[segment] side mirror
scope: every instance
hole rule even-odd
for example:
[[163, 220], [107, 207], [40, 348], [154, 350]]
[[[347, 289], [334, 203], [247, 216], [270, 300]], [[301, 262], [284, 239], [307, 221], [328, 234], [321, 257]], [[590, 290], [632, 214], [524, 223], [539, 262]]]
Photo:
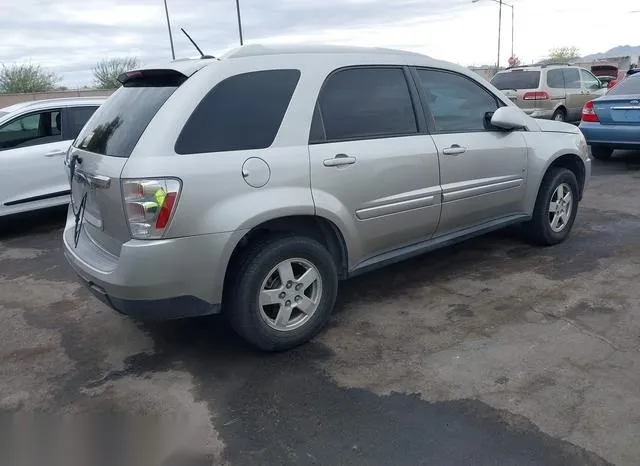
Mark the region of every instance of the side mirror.
[[518, 108], [507, 106], [497, 109], [493, 114], [491, 120], [491, 124], [496, 127], [507, 130], [521, 129], [527, 126], [526, 115]]

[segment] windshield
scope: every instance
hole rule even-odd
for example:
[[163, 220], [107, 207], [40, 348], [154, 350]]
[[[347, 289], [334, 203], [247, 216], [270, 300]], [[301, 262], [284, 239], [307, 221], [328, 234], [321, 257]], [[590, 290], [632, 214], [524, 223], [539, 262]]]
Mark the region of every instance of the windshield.
[[640, 76], [636, 77], [630, 77], [621, 81], [608, 92], [607, 95], [640, 95]]
[[500, 90], [511, 89], [515, 90], [524, 89], [535, 89], [539, 87], [540, 79], [540, 71], [524, 71], [516, 70], [514, 71], [502, 72], [495, 75], [491, 81], [494, 86]]
[[177, 88], [177, 86], [132, 87], [126, 86], [118, 89], [93, 115], [86, 124], [74, 143], [76, 147], [98, 154], [121, 157], [129, 157], [142, 134], [159, 109]]

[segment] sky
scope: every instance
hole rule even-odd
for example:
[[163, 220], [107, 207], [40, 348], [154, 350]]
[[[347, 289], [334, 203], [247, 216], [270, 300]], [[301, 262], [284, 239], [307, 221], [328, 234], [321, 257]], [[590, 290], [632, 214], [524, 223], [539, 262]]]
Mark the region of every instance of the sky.
[[[498, 16], [499, 6], [494, 0], [385, 0], [240, 0], [245, 43], [329, 43], [398, 48], [469, 66], [495, 63], [497, 58]], [[92, 84], [92, 67], [100, 58], [134, 56], [147, 63], [172, 59], [163, 0], [0, 0], [0, 32], [0, 64], [36, 63], [52, 70], [62, 78], [62, 84], [73, 88]], [[515, 54], [526, 63], [543, 58], [552, 47], [577, 46], [583, 55], [605, 51], [617, 45], [640, 45], [637, 25], [640, 21], [640, 0], [507, 0], [515, 9]], [[183, 26], [206, 53], [217, 55], [239, 45], [235, 0], [167, 0], [177, 58], [194, 56], [195, 50], [179, 29]], [[504, 65], [511, 53], [511, 8], [504, 6], [503, 10], [501, 60]]]

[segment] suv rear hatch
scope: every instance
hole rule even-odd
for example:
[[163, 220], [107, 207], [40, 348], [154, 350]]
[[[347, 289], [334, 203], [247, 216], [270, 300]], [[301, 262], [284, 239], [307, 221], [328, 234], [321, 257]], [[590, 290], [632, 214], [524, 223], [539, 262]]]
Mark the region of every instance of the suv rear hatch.
[[123, 243], [131, 239], [130, 227], [125, 212], [121, 183], [121, 174], [130, 155], [146, 128], [158, 111], [187, 77], [179, 71], [172, 69], [134, 71], [123, 74], [119, 79], [123, 84], [94, 114], [83, 128], [70, 149], [66, 164], [70, 176], [74, 171], [71, 182], [73, 211], [83, 218], [79, 235], [83, 241], [87, 239], [111, 255], [118, 257]]
[[536, 96], [540, 91], [540, 85], [541, 73], [539, 70], [517, 69], [503, 71], [498, 73], [492, 78], [491, 83], [521, 108], [536, 108]]

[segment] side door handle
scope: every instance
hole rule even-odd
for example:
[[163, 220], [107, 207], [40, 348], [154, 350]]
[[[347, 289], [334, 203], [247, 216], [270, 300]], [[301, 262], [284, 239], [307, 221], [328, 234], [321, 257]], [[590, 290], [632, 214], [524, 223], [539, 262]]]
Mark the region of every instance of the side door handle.
[[454, 144], [449, 147], [442, 150], [443, 154], [448, 155], [460, 155], [466, 152], [466, 147], [463, 147], [457, 144]]
[[66, 154], [66, 151], [62, 150], [53, 150], [44, 154], [46, 158], [47, 157], [52, 157], [64, 155]]
[[357, 161], [356, 157], [348, 156], [345, 154], [337, 154], [333, 159], [327, 159], [323, 161], [323, 165], [327, 167], [336, 167], [354, 164]]

